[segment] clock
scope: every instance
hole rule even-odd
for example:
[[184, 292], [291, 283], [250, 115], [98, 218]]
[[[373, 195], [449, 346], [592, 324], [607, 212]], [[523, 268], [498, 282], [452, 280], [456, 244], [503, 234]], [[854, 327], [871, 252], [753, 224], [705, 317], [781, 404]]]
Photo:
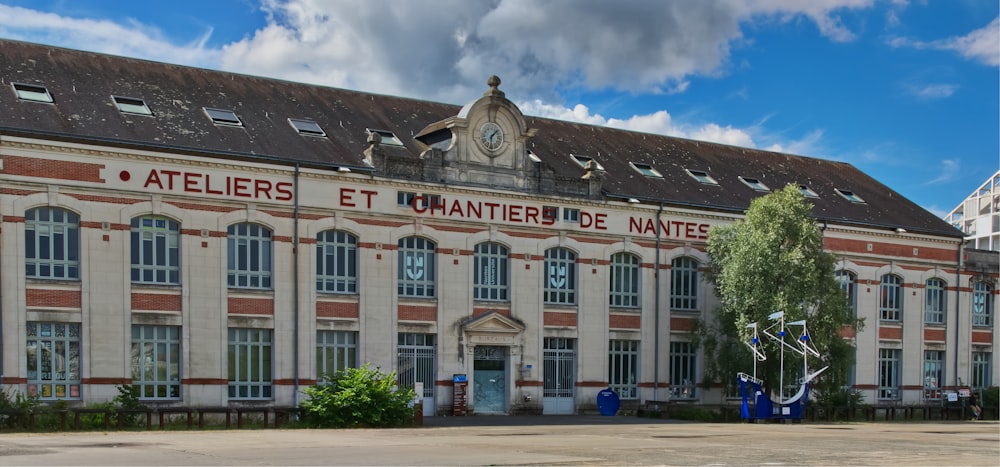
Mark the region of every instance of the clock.
[[482, 125], [480, 129], [480, 141], [485, 148], [491, 151], [495, 151], [500, 148], [503, 142], [504, 136], [502, 128], [497, 124], [493, 122], [487, 122]]

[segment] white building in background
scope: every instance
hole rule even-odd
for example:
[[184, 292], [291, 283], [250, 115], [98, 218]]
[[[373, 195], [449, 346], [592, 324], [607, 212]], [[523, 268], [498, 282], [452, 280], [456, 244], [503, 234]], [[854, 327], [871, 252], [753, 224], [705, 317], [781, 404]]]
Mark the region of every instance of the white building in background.
[[1000, 171], [997, 171], [947, 215], [945, 219], [966, 234], [967, 246], [971, 248], [986, 250], [1000, 251]]

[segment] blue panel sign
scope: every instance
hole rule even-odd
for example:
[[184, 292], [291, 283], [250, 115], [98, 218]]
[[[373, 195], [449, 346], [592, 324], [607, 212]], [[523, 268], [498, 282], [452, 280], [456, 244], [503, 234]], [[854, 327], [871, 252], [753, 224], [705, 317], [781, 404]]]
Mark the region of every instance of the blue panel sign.
[[611, 388], [607, 388], [598, 393], [596, 402], [600, 414], [604, 416], [612, 416], [616, 414], [620, 406], [620, 397]]
[[467, 382], [467, 375], [465, 374], [454, 374], [453, 377], [453, 383], [463, 383]]

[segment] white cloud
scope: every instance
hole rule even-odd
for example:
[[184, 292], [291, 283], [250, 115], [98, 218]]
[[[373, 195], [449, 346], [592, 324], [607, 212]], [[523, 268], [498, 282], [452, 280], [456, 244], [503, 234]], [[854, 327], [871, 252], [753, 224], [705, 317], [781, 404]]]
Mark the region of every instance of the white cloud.
[[928, 85], [907, 85], [906, 90], [908, 93], [922, 99], [936, 99], [949, 97], [955, 93], [959, 87], [958, 85], [948, 84], [930, 84]]
[[993, 19], [990, 23], [982, 28], [975, 30], [964, 36], [958, 36], [926, 42], [902, 37], [897, 37], [890, 40], [889, 45], [895, 47], [906, 47], [918, 49], [946, 50], [956, 52], [965, 58], [991, 66], [1000, 66], [1000, 16]]
[[960, 173], [960, 164], [959, 160], [949, 159], [940, 160], [941, 164], [936, 177], [924, 183], [923, 185], [937, 185], [949, 182], [955, 179]]

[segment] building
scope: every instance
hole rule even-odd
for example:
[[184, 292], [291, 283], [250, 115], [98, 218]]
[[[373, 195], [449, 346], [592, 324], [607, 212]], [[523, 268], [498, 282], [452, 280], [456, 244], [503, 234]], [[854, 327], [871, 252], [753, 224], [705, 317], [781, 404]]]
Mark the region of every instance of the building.
[[965, 233], [969, 248], [984, 250], [1000, 251], [1000, 170], [983, 183], [977, 190], [972, 193], [944, 218], [955, 227]]
[[593, 409], [597, 392], [610, 385], [627, 403], [668, 399], [718, 404], [725, 391], [700, 385], [704, 356], [692, 341], [693, 322], [710, 315], [717, 301], [702, 276], [708, 230], [738, 220], [753, 198], [793, 183], [811, 200], [828, 249], [841, 258], [839, 276], [867, 326], [854, 337], [859, 357], [853, 379], [868, 401], [919, 403], [959, 385], [996, 385], [995, 272], [975, 275], [960, 269], [963, 233], [846, 163], [525, 116], [500, 90], [500, 80], [491, 76], [483, 95], [463, 107], [69, 50], [27, 43], [0, 40], [0, 249], [3, 384], [17, 391], [81, 403], [109, 400], [120, 383], [137, 386], [148, 403], [195, 406], [295, 404], [300, 389], [329, 371], [366, 362], [398, 373], [401, 384], [422, 386], [425, 414], [452, 412], [457, 375], [465, 375], [470, 413], [572, 413]]

